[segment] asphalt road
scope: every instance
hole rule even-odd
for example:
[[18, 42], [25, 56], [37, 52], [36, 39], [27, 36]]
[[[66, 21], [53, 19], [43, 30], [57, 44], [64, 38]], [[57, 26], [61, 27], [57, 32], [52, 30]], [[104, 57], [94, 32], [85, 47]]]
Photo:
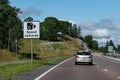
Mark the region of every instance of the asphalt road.
[[[39, 75], [32, 77], [32, 76], [31, 74], [31, 78], [27, 79], [27, 77], [26, 80], [120, 80], [120, 62], [115, 61], [108, 59], [105, 58], [101, 56], [96, 55], [98, 56], [94, 56], [94, 64], [92, 65], [83, 64], [77, 65], [74, 64], [74, 58], [72, 58], [61, 64], [57, 66], [53, 69], [52, 69], [47, 73], [43, 75], [45, 76], [40, 77]], [[41, 70], [38, 70], [37, 73], [41, 73]], [[26, 78], [22, 79], [20, 80], [24, 80]], [[35, 79], [32, 79], [33, 78]]]

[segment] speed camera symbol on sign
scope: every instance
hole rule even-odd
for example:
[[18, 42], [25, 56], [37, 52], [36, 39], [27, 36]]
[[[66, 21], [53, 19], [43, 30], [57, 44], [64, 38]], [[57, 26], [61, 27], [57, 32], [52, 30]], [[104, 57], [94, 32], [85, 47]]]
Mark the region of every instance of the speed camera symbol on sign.
[[31, 30], [37, 28], [35, 27], [37, 26], [32, 23], [27, 23], [27, 30]]
[[40, 22], [24, 22], [24, 29], [23, 33], [24, 31], [23, 36], [25, 38], [39, 38], [40, 36], [40, 30], [39, 32], [40, 26]]

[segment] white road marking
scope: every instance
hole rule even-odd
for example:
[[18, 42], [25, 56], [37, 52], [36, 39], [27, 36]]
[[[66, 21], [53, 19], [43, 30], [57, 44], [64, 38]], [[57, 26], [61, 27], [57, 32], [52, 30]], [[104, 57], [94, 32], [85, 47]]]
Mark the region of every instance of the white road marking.
[[104, 71], [109, 71], [106, 69], [104, 69]]
[[95, 65], [95, 63], [92, 64]]
[[97, 65], [98, 69], [100, 66], [101, 65]]
[[51, 71], [60, 65], [73, 58], [74, 57], [70, 58], [56, 65], [47, 71], [42, 74], [33, 80], [39, 80]]
[[120, 77], [116, 77], [119, 79], [120, 79]]
[[113, 58], [106, 56], [102, 55], [103, 57], [102, 58], [106, 60], [111, 61], [117, 63], [119, 63], [120, 65], [120, 60], [118, 59]]

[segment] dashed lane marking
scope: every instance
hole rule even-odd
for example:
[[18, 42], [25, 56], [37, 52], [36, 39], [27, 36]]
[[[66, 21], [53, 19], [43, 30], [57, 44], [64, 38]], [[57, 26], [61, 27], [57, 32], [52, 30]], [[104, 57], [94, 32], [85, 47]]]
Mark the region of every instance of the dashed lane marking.
[[107, 72], [109, 70], [105, 69], [103, 70]]
[[119, 79], [120, 79], [120, 77], [116, 77]]
[[100, 66], [101, 65], [97, 65], [98, 69]]
[[95, 65], [95, 63], [92, 64]]

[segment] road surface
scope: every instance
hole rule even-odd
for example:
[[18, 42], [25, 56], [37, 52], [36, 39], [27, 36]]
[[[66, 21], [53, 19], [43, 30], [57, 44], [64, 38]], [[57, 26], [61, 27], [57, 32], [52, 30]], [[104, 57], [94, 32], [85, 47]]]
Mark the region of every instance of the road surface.
[[[94, 64], [92, 65], [83, 64], [79, 65], [75, 65], [74, 62], [74, 58], [72, 58], [61, 64], [52, 69], [47, 73], [45, 74], [41, 77], [40, 75], [36, 75], [36, 76], [35, 78], [35, 74], [33, 78], [31, 74], [30, 77], [26, 76], [29, 78], [20, 78], [15, 80], [25, 80], [23, 79], [28, 80], [120, 80], [120, 62], [115, 61], [105, 58], [101, 56], [97, 55], [98, 56], [94, 56]], [[37, 73], [42, 73], [39, 71], [41, 70], [37, 71]]]

